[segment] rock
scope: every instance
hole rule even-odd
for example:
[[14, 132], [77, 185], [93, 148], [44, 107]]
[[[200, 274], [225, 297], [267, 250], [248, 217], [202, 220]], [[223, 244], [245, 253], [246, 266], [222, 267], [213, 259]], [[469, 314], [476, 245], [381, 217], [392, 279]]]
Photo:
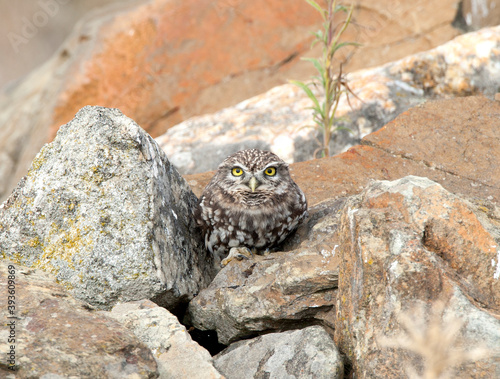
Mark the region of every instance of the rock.
[[459, 13], [457, 16], [459, 22], [459, 26], [469, 31], [472, 30], [477, 30], [486, 26], [492, 26], [500, 24], [500, 2], [497, 0], [485, 0], [481, 1], [473, 0], [463, 0], [460, 4]]
[[43, 148], [32, 164], [31, 170], [0, 209], [0, 250], [4, 258], [9, 258], [17, 263], [51, 272], [76, 297], [100, 308], [111, 308], [115, 303], [148, 298], [171, 308], [190, 299], [210, 282], [214, 273], [193, 219], [193, 212], [197, 199], [152, 139], [137, 124], [117, 110], [90, 106], [82, 109], [71, 122], [62, 127], [55, 140]]
[[290, 251], [272, 253], [266, 256], [256, 256], [253, 260], [239, 261], [234, 260], [219, 272], [212, 283], [189, 303], [189, 312], [194, 326], [203, 330], [216, 330], [219, 342], [226, 345], [234, 341], [268, 331], [304, 327], [320, 321], [333, 327], [333, 321], [324, 316], [335, 306], [339, 261], [336, 251], [338, 247], [338, 237], [335, 233], [339, 215], [338, 211], [343, 206], [343, 201], [334, 201], [321, 204], [310, 210], [310, 217], [307, 223], [299, 228], [294, 237], [286, 243], [285, 249], [294, 249]]
[[[495, 206], [490, 210], [481, 205], [474, 204], [448, 192], [440, 185], [426, 178], [409, 176], [399, 180], [374, 182], [360, 195], [351, 197], [343, 209], [339, 231], [339, 254], [340, 262], [338, 301], [336, 307], [335, 338], [338, 348], [350, 358], [357, 376], [375, 378], [399, 377], [402, 370], [411, 366], [432, 368], [432, 359], [422, 360], [422, 348], [431, 357], [446, 353], [451, 356], [448, 370], [456, 376], [470, 378], [499, 377], [500, 371], [500, 350], [500, 322], [497, 317], [500, 310], [500, 248], [500, 210]], [[414, 336], [408, 343], [392, 344], [396, 349], [384, 348], [383, 340], [394, 339], [404, 331], [411, 336], [419, 335], [423, 328], [421, 319], [401, 326], [401, 314], [414, 314], [415, 305], [424, 310], [424, 320], [435, 302], [442, 302], [444, 307], [437, 330], [429, 332], [430, 338], [419, 342]], [[469, 352], [480, 346], [489, 352], [471, 361], [460, 357], [460, 349]], [[462, 320], [463, 324], [450, 332], [450, 319]], [[410, 353], [404, 349], [420, 350], [419, 354]], [[428, 350], [436, 346], [435, 354]]]
[[[282, 4], [263, 0], [245, 1], [240, 0], [218, 1], [185, 0], [180, 4], [168, 0], [144, 1], [118, 1], [113, 5], [88, 14], [79, 22], [59, 50], [42, 66], [0, 93], [0, 202], [8, 195], [28, 169], [31, 162], [42, 146], [53, 138], [60, 125], [68, 122], [81, 107], [91, 104], [118, 108], [135, 120], [151, 134], [157, 136], [165, 132], [167, 128], [193, 116], [215, 111], [266, 91], [293, 78], [305, 80], [315, 73], [312, 65], [300, 60], [302, 56], [319, 56], [319, 44], [314, 51], [310, 51], [311, 33], [321, 28], [321, 19], [318, 13], [303, 0], [289, 0], [285, 9]], [[362, 46], [353, 56], [349, 50], [349, 61], [344, 65], [345, 73], [369, 66], [374, 66], [440, 45], [461, 33], [451, 25], [456, 13], [456, 0], [421, 0], [417, 9], [413, 3], [381, 0], [374, 6], [371, 0], [361, 0], [355, 12], [356, 24], [362, 27], [351, 27], [345, 39], [361, 42]], [[6, 19], [3, 35], [18, 31], [24, 24], [17, 18], [12, 27]], [[8, 58], [13, 49], [9, 44], [5, 55], [0, 49], [0, 56]], [[33, 38], [27, 47], [39, 46]], [[35, 11], [26, 17], [31, 18], [41, 11]], [[46, 4], [62, 0], [44, 0]], [[48, 30], [48, 25], [37, 36]], [[14, 63], [19, 65], [17, 54]]]
[[215, 365], [228, 379], [275, 378], [343, 378], [343, 364], [339, 354], [329, 334], [321, 326], [312, 326], [300, 330], [288, 331], [280, 333], [271, 333], [249, 340], [236, 342], [215, 357]]
[[[466, 98], [429, 103], [411, 113], [405, 113], [400, 116], [396, 123], [387, 125], [384, 129], [365, 137], [362, 143], [369, 146], [373, 146], [397, 157], [426, 166], [437, 175], [428, 176], [436, 179], [453, 192], [458, 192], [464, 195], [500, 201], [500, 167], [498, 163], [500, 159], [500, 131], [496, 123], [500, 114], [500, 103], [482, 98]], [[458, 190], [458, 179], [468, 179], [469, 184]], [[391, 137], [396, 143], [388, 141], [389, 132]], [[415, 130], [414, 125], [423, 125]]]
[[[500, 83], [500, 71], [497, 63], [500, 59], [500, 26], [461, 36], [431, 51], [420, 53], [380, 67], [354, 72], [348, 76], [350, 89], [359, 97], [342, 98], [336, 114], [349, 120], [338, 125], [352, 129], [353, 133], [341, 132], [330, 142], [330, 149], [335, 155], [358, 143], [360, 138], [380, 128], [411, 107], [430, 99], [443, 97], [482, 94], [493, 97]], [[266, 93], [247, 100], [233, 107], [224, 109], [214, 114], [192, 118], [171, 128], [162, 136], [157, 138], [159, 144], [182, 174], [190, 174], [213, 170], [226, 156], [244, 148], [258, 148], [271, 150], [290, 163], [312, 159], [321, 139], [320, 131], [314, 127], [310, 100], [301, 89], [290, 84], [274, 88]]]
[[0, 25], [0, 34], [6, 37], [0, 44], [0, 56], [2, 56], [2, 71], [0, 75], [0, 88], [15, 82], [45, 62], [60, 46], [82, 16], [91, 10], [120, 0], [91, 0], [83, 2], [75, 2], [63, 0], [43, 0], [39, 2], [30, 2], [23, 5], [19, 3], [0, 3], [0, 14], [9, 14], [8, 20]]
[[[500, 112], [500, 103], [483, 97], [467, 97], [426, 102], [405, 112], [377, 132], [366, 136], [359, 145], [342, 154], [332, 157], [290, 165], [291, 176], [305, 193], [309, 204], [313, 205], [325, 200], [348, 196], [361, 192], [371, 180], [394, 180], [410, 175], [426, 177], [440, 184], [449, 191], [458, 195], [482, 199], [487, 202], [500, 202], [500, 173], [499, 162], [500, 130], [497, 125]], [[184, 176], [195, 193], [198, 197], [214, 173]]]
[[158, 365], [159, 378], [198, 378], [202, 379], [209, 378], [223, 378], [213, 366], [213, 360], [208, 351], [203, 348], [193, 341], [184, 326], [180, 324], [176, 317], [165, 309], [160, 307], [148, 300], [138, 301], [118, 304], [109, 312], [102, 312], [116, 319], [123, 324], [135, 334], [137, 338], [151, 349]]
[[[31, 269], [6, 261], [0, 261], [0, 285], [3, 296], [0, 296], [0, 314], [5, 325], [14, 323], [13, 333], [6, 328], [2, 328], [0, 349], [2, 357], [0, 368], [0, 376], [7, 378], [56, 378], [82, 377], [91, 378], [156, 378], [158, 374], [156, 363], [149, 349], [116, 320], [94, 311], [86, 304], [73, 298], [61, 285], [55, 283], [54, 279], [42, 271]], [[11, 349], [15, 353], [14, 363], [15, 371], [9, 369], [10, 364], [4, 357], [12, 355]], [[14, 293], [14, 299], [7, 298], [8, 288]], [[13, 308], [8, 308], [8, 300], [14, 301]]]

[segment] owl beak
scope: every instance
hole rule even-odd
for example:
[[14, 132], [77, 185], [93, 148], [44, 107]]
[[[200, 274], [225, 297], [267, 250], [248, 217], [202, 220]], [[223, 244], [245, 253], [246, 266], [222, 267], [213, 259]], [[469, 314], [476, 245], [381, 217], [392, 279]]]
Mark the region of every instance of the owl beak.
[[248, 184], [253, 193], [258, 186], [260, 184], [257, 179], [253, 176], [252, 176]]

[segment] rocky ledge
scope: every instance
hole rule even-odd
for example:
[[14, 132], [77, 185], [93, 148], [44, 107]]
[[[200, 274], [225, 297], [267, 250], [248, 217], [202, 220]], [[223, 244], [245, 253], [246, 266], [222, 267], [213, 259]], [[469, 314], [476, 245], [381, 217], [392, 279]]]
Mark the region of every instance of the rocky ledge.
[[1, 287], [14, 298], [0, 297], [1, 318], [15, 323], [1, 330], [3, 340], [12, 339], [10, 345], [3, 344], [0, 371], [4, 377], [20, 378], [68, 376], [78, 377], [245, 378], [264, 377], [327, 378], [358, 377], [385, 378], [428, 374], [471, 378], [500, 377], [500, 208], [498, 103], [482, 97], [432, 101], [405, 112], [381, 130], [364, 138], [361, 144], [340, 155], [291, 165], [296, 180], [304, 189], [311, 205], [310, 217], [284, 245], [282, 251], [244, 261], [233, 261], [217, 273], [202, 246], [191, 215], [196, 197], [210, 174], [181, 178], [157, 144], [137, 124], [114, 109], [85, 106], [70, 123], [62, 127], [54, 141], [43, 148], [28, 173], [0, 209]]

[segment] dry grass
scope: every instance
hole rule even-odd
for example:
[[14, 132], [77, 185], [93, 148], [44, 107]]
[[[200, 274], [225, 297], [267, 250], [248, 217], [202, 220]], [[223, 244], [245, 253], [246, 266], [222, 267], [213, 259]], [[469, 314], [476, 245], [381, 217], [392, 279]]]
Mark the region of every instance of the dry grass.
[[444, 322], [443, 317], [445, 306], [444, 302], [435, 302], [431, 309], [426, 323], [425, 307], [415, 307], [411, 313], [402, 313], [398, 314], [398, 320], [404, 331], [393, 338], [379, 337], [378, 341], [381, 346], [388, 348], [403, 349], [414, 353], [422, 358], [423, 366], [423, 373], [419, 374], [417, 368], [409, 366], [406, 370], [410, 379], [441, 379], [454, 378], [453, 373], [456, 367], [471, 361], [488, 358], [493, 354], [485, 348], [476, 348], [467, 351], [456, 346], [460, 329], [464, 326], [464, 321], [452, 317]]

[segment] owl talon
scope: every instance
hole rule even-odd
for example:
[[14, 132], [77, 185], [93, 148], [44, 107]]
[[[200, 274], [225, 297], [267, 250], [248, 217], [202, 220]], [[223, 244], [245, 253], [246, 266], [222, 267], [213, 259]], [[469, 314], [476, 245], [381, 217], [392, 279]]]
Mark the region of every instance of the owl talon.
[[262, 256], [266, 256], [270, 254], [271, 253], [271, 249], [270, 248], [266, 248], [261, 254]]
[[235, 247], [231, 248], [229, 253], [227, 257], [221, 261], [221, 267], [225, 267], [228, 263], [234, 259], [240, 260], [244, 259], [248, 259], [252, 258], [254, 254], [253, 253], [249, 248], [245, 247]]

